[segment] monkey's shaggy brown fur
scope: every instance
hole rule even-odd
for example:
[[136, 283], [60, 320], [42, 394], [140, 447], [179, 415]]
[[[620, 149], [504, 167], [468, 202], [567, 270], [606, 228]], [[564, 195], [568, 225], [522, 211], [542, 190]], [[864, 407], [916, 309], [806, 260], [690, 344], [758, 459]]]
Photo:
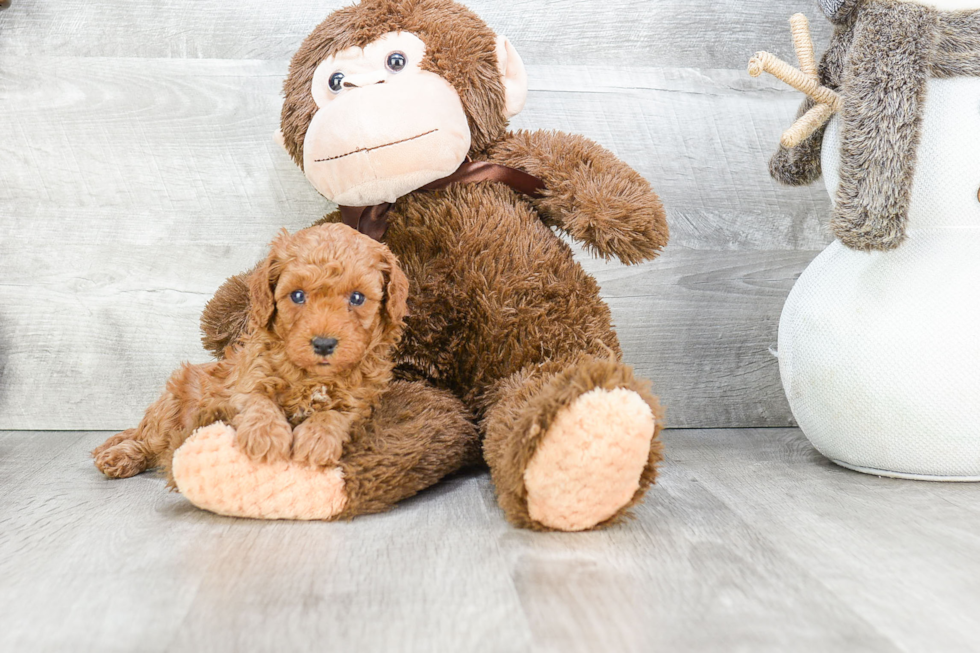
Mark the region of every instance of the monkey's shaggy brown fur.
[[[456, 185], [439, 192], [415, 192], [398, 200], [388, 214], [385, 242], [396, 253], [411, 284], [405, 335], [397, 351], [397, 377], [428, 382], [458, 395], [479, 421], [484, 450], [501, 503], [509, 519], [522, 527], [545, 528], [529, 516], [522, 474], [540, 439], [559, 410], [595, 388], [627, 388], [638, 393], [655, 414], [658, 433], [663, 415], [647, 383], [635, 379], [629, 367], [623, 364], [610, 313], [600, 297], [598, 284], [573, 260], [572, 249], [551, 230], [557, 228], [607, 259], [613, 256], [628, 264], [655, 258], [669, 239], [664, 210], [647, 181], [610, 153], [587, 139], [555, 132], [506, 132], [504, 93], [494, 57], [496, 37], [472, 12], [449, 0], [372, 0], [335, 12], [307, 39], [292, 61], [281, 122], [287, 149], [300, 166], [303, 160], [303, 140], [315, 107], [309, 95], [312, 72], [324, 57], [353, 45], [361, 46], [390, 31], [407, 30], [427, 43], [425, 68], [444, 76], [461, 95], [473, 133], [472, 158], [519, 168], [547, 182], [541, 198], [532, 199], [496, 182]], [[357, 514], [357, 505], [381, 508], [400, 497], [382, 478], [386, 468], [405, 474], [402, 458], [416, 456], [424, 472], [413, 472], [418, 482], [433, 481], [469, 459], [466, 455], [440, 458], [432, 470], [431, 443], [412, 443], [412, 430], [393, 421], [386, 425], [388, 440], [365, 454], [365, 443], [354, 437], [341, 460], [349, 483], [356, 483], [348, 515]], [[244, 279], [232, 279], [219, 291], [203, 316], [205, 341], [216, 354], [233, 341], [228, 335], [241, 323]], [[640, 498], [655, 478], [660, 446], [654, 433], [648, 461], [633, 499], [602, 524], [612, 523]], [[322, 222], [339, 222], [341, 213], [330, 213]], [[420, 401], [406, 416], [427, 406]], [[354, 492], [365, 492], [359, 505]], [[470, 431], [458, 435], [467, 443]]]
[[[403, 332], [408, 282], [388, 248], [342, 225], [323, 225], [289, 235], [284, 232], [273, 242], [270, 256], [251, 277], [248, 327], [239, 341], [228, 348], [222, 361], [201, 365], [183, 365], [168, 381], [165, 393], [149, 409], [138, 427], [112, 437], [93, 452], [98, 468], [111, 477], [128, 477], [160, 464], [169, 470], [173, 452], [198, 428], [220, 420], [230, 422], [236, 429], [239, 446], [251, 459], [270, 461], [291, 458], [321, 466], [337, 464], [354, 423], [368, 417], [392, 378], [391, 350]], [[314, 349], [313, 338], [336, 337], [336, 347], [328, 354]], [[352, 305], [349, 298], [356, 291], [367, 297], [361, 306]], [[305, 300], [298, 304], [289, 297], [297, 289], [305, 292]]]
[[481, 453], [479, 433], [460, 401], [447, 391], [436, 389], [423, 382], [394, 381], [382, 397], [370, 419], [357, 422], [340, 463], [344, 475], [347, 506], [335, 519], [349, 519], [357, 515], [381, 512], [389, 509], [396, 503], [433, 485], [449, 473], [481, 462]]
[[[858, 250], [891, 250], [904, 242], [923, 108], [926, 101], [926, 83], [929, 77], [980, 76], [980, 11], [944, 12], [920, 5], [896, 0], [821, 0], [822, 6], [836, 26], [832, 44], [822, 59], [819, 72], [822, 84], [841, 93], [844, 108], [841, 114], [841, 175], [831, 227], [843, 244]], [[777, 181], [793, 185], [810, 184], [821, 176], [820, 156], [825, 129], [819, 130], [794, 149], [780, 148], [770, 162], [770, 172]], [[812, 100], [806, 100], [800, 114], [812, 106]]]
[[[662, 445], [659, 439], [664, 413], [657, 400], [650, 392], [650, 382], [635, 378], [631, 370], [611, 356], [606, 359], [580, 355], [576, 361], [554, 361], [503, 380], [488, 394], [487, 431], [484, 447], [485, 455], [492, 472], [500, 503], [516, 525], [537, 530], [543, 530], [540, 524], [531, 519], [526, 510], [527, 499], [523, 471], [528, 465], [540, 442], [560, 410], [585, 393], [598, 388], [610, 390], [622, 387], [637, 392], [648, 404], [655, 417], [655, 434], [647, 462], [640, 480], [640, 490], [622, 510], [597, 526], [603, 527], [620, 521], [628, 508], [637, 503], [656, 477], [656, 465], [662, 458]], [[526, 433], [515, 445], [511, 433]]]

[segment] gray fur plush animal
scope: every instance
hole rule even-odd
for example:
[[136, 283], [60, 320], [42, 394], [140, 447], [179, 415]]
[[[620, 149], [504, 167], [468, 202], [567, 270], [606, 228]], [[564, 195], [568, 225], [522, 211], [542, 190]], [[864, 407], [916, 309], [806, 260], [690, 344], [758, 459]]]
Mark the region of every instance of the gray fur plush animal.
[[816, 99], [805, 102], [806, 115], [786, 133], [770, 166], [773, 177], [788, 184], [807, 184], [822, 175], [835, 205], [831, 225], [837, 237], [802, 273], [784, 305], [777, 336], [780, 374], [795, 419], [817, 449], [837, 464], [871, 474], [930, 480], [980, 481], [980, 340], [975, 336], [980, 322], [980, 201], [980, 0], [934, 0], [928, 5], [910, 0], [824, 0], [820, 4], [837, 27], [830, 47], [817, 70], [807, 38], [805, 16], [791, 20], [800, 63], [799, 71], [763, 51], [752, 60], [750, 74], [768, 70]]
[[[840, 114], [841, 144], [840, 179], [831, 226], [838, 239], [847, 246], [859, 250], [891, 250], [905, 241], [912, 185], [928, 78], [980, 76], [980, 11], [943, 11], [939, 7], [960, 5], [956, 2], [934, 2], [929, 5], [903, 0], [819, 0], [823, 12], [836, 26], [831, 44], [819, 65], [820, 84], [839, 92], [844, 106]], [[789, 185], [807, 185], [820, 177], [824, 127], [792, 149], [781, 147], [770, 162], [770, 172], [775, 179]], [[809, 98], [801, 110], [800, 116], [815, 104]]]

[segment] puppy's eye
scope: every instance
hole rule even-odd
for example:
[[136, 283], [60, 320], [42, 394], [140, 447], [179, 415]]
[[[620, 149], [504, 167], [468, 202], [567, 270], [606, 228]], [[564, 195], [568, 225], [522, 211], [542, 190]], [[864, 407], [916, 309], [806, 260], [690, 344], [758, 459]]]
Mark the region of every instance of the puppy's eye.
[[361, 306], [365, 303], [366, 299], [365, 295], [360, 292], [356, 291], [350, 295], [349, 302], [352, 306]]
[[300, 290], [295, 290], [290, 295], [290, 299], [296, 304], [305, 304], [306, 300], [306, 295], [304, 291]]
[[389, 54], [386, 60], [386, 66], [388, 70], [394, 73], [401, 72], [407, 64], [407, 58], [404, 53], [395, 51]]
[[333, 93], [338, 93], [342, 90], [343, 86], [343, 82], [345, 75], [340, 72], [335, 72], [329, 79], [329, 87]]

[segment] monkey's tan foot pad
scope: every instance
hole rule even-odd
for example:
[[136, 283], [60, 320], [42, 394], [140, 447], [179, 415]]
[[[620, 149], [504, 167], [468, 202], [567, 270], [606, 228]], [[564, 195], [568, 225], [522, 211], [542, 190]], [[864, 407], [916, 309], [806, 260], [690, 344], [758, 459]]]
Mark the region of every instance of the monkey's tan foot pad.
[[328, 520], [342, 512], [348, 501], [341, 468], [318, 469], [295, 462], [256, 463], [236, 447], [234, 428], [219, 422], [197, 430], [174, 454], [172, 470], [177, 489], [195, 506], [221, 515], [261, 519]]
[[648, 461], [655, 427], [655, 418], [649, 406], [637, 393], [626, 389], [595, 389], [581, 396], [560, 411], [539, 445], [524, 473], [529, 516], [546, 527], [564, 531], [579, 531], [591, 528], [612, 517], [629, 503], [639, 488], [641, 475]]

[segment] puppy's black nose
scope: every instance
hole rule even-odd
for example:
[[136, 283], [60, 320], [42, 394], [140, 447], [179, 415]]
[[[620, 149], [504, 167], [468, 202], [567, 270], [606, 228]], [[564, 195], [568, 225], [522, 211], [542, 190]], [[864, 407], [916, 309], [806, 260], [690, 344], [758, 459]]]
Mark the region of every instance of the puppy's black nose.
[[319, 356], [329, 356], [334, 352], [338, 344], [338, 339], [331, 337], [327, 338], [317, 337], [312, 340], [312, 345], [315, 353]]

